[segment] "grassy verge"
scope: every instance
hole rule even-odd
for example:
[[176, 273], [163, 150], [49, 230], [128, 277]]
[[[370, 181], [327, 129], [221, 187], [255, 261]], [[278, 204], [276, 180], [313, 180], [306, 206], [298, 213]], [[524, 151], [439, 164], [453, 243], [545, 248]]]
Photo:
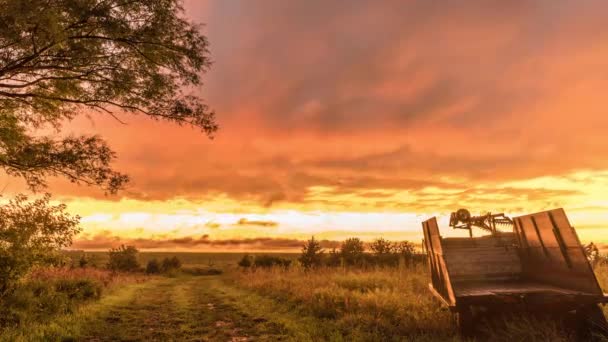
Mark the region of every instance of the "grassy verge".
[[114, 288], [102, 298], [99, 301], [83, 305], [71, 312], [57, 315], [51, 319], [38, 322], [29, 322], [13, 328], [8, 328], [2, 331], [0, 335], [0, 341], [41, 341], [70, 340], [72, 336], [79, 336], [87, 322], [89, 322], [112, 306], [125, 301], [132, 297], [139, 290], [151, 285], [147, 283], [134, 283], [132, 284], [124, 284], [119, 288]]
[[[254, 272], [233, 272], [231, 278], [237, 288], [252, 291], [265, 298], [320, 321], [331, 321], [335, 330], [334, 335], [350, 341], [392, 341], [413, 340], [417, 341], [458, 340], [454, 318], [429, 292], [427, 286], [429, 280], [426, 268], [391, 268], [362, 271], [334, 268], [321, 269], [308, 272], [298, 268], [286, 270], [280, 268], [272, 269], [259, 269]], [[500, 341], [524, 340], [529, 341], [574, 341], [573, 333], [566, 331], [559, 321], [551, 318], [541, 318], [534, 316], [519, 315], [499, 317], [488, 321], [484, 320], [480, 322], [484, 339]], [[596, 270], [598, 279], [605, 290], [608, 283], [608, 267], [602, 266]]]
[[336, 331], [334, 335], [346, 340], [369, 341], [383, 341], [402, 340], [406, 338], [418, 340], [456, 340], [454, 320], [449, 312], [440, 306], [428, 292], [427, 286], [428, 280], [424, 271], [416, 269], [395, 269], [364, 271], [337, 269], [322, 269], [307, 273], [297, 267], [287, 271], [278, 269], [233, 274], [235, 283], [245, 289], [252, 290], [265, 297], [294, 308], [318, 320], [331, 321]]

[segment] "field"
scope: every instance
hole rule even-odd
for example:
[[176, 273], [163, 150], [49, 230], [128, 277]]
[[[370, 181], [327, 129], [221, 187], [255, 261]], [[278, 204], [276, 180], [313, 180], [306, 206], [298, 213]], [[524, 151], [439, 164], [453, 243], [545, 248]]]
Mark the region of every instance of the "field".
[[[135, 279], [124, 279], [116, 286], [109, 286], [99, 300], [86, 302], [72, 311], [43, 320], [4, 330], [0, 339], [10, 341], [54, 340], [103, 341], [311, 341], [459, 341], [453, 317], [430, 294], [427, 288], [428, 278], [426, 268], [421, 265], [412, 268], [402, 267], [381, 269], [353, 270], [342, 268], [323, 269], [307, 272], [296, 266], [243, 272], [235, 266], [243, 254], [167, 253], [139, 253], [140, 261], [176, 255], [183, 260], [184, 267], [217, 268], [224, 270], [222, 275], [198, 276], [181, 273], [164, 276], [140, 276]], [[483, 340], [508, 341], [569, 341], [574, 339], [561, 326], [560, 322], [527, 317], [504, 317], [493, 322], [482, 322]], [[596, 271], [604, 289], [608, 284], [608, 267], [600, 266]], [[284, 257], [297, 258], [296, 254], [283, 254]], [[104, 256], [99, 252], [98, 258], [101, 262]]]

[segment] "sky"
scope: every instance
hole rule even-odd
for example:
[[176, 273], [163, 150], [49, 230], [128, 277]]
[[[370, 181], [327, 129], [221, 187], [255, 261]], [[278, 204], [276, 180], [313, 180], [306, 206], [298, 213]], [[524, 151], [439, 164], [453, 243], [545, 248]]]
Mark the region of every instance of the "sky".
[[[451, 235], [446, 220], [450, 212], [465, 206], [475, 213], [490, 211], [515, 215], [563, 207], [583, 241], [608, 242], [608, 114], [608, 48], [607, 3], [603, 1], [556, 2], [552, 1], [374, 1], [186, 0], [184, 13], [192, 21], [205, 24], [201, 29], [208, 36], [213, 64], [197, 92], [216, 111], [220, 130], [212, 141], [194, 129], [149, 120], [141, 116], [122, 116], [123, 124], [102, 114], [76, 120], [63, 128], [68, 132], [102, 134], [119, 155], [114, 167], [131, 175], [132, 183], [116, 196], [105, 196], [100, 189], [74, 186], [56, 179], [48, 191], [82, 217], [83, 232], [77, 237], [73, 248], [104, 249], [125, 242], [146, 249], [189, 250], [286, 250], [299, 248], [301, 241], [313, 235], [329, 246], [352, 235], [367, 240], [380, 237], [420, 242], [422, 220], [438, 215], [444, 232]], [[6, 192], [19, 191], [18, 181], [6, 178]]]

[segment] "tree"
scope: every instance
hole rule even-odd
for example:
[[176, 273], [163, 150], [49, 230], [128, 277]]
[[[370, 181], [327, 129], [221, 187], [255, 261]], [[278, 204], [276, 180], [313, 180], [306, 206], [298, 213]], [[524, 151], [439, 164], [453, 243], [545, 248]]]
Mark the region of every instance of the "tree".
[[329, 251], [328, 256], [325, 261], [325, 265], [331, 267], [336, 267], [341, 266], [343, 260], [340, 251], [339, 251], [334, 247]]
[[79, 259], [78, 264], [80, 268], [85, 268], [87, 267], [89, 263], [88, 259], [87, 259], [85, 254], [83, 253]]
[[386, 255], [393, 253], [394, 247], [393, 243], [389, 241], [382, 238], [377, 238], [379, 239], [374, 240], [370, 246], [371, 251], [377, 256]]
[[75, 183], [100, 186], [111, 194], [123, 187], [128, 180], [127, 176], [113, 170], [110, 166], [116, 155], [102, 138], [97, 136], [79, 136], [57, 137], [41, 135], [51, 128], [59, 133], [62, 125], [80, 115], [96, 112], [112, 116], [122, 122], [121, 116], [128, 114], [140, 114], [151, 118], [194, 127], [211, 136], [217, 129], [213, 112], [197, 97], [184, 91], [200, 84], [202, 75], [210, 66], [207, 38], [200, 32], [200, 27], [183, 18], [183, 9], [179, 0], [0, 0], [0, 115], [0, 166], [8, 174], [24, 178], [31, 189], [37, 190], [46, 186], [46, 176], [63, 176]]
[[25, 195], [19, 195], [4, 206], [0, 206], [0, 299], [13, 290], [19, 279], [35, 265], [57, 261], [60, 257], [59, 249], [70, 245], [73, 236], [80, 231], [78, 227], [79, 217], [65, 214], [66, 205], [62, 204], [54, 206], [49, 204], [50, 196], [48, 195], [34, 201], [29, 201]]
[[313, 267], [317, 267], [321, 265], [323, 256], [323, 250], [319, 242], [315, 240], [313, 235], [311, 239], [306, 242], [302, 249], [301, 255], [299, 259], [302, 266], [307, 269]]
[[251, 268], [252, 262], [251, 257], [247, 254], [246, 253], [238, 263], [238, 266], [243, 267], [241, 268], [248, 269], [250, 266]]
[[349, 238], [344, 241], [341, 245], [340, 252], [345, 263], [349, 265], [353, 265], [357, 264], [361, 262], [363, 258], [364, 249], [364, 245], [362, 241], [358, 238]]
[[405, 262], [408, 267], [412, 265], [414, 261], [414, 257], [415, 249], [414, 245], [411, 242], [407, 241], [403, 241], [398, 243], [395, 247], [396, 251]]
[[161, 264], [161, 271], [164, 272], [168, 272], [172, 270], [176, 270], [180, 268], [181, 268], [181, 261], [175, 256], [174, 256], [170, 258], [164, 258]]
[[[121, 122], [124, 115], [139, 115], [197, 128], [211, 137], [217, 129], [214, 114], [198, 97], [185, 92], [201, 83], [201, 75], [209, 68], [208, 43], [198, 26], [183, 18], [183, 10], [180, 0], [0, 0], [0, 137], [0, 168], [9, 175], [23, 178], [31, 190], [38, 191], [44, 188], [48, 176], [62, 176], [75, 183], [98, 186], [111, 194], [124, 187], [128, 180], [127, 176], [112, 169], [111, 164], [117, 156], [100, 136], [67, 136], [61, 133], [62, 126], [80, 115], [102, 114], [110, 116]], [[50, 206], [48, 196], [28, 204], [25, 197], [19, 196], [0, 211], [9, 214], [0, 218], [0, 296], [11, 288], [32, 265], [51, 260], [60, 248], [68, 246], [77, 230], [78, 218], [65, 215], [63, 206]], [[134, 252], [130, 249], [113, 253]]]
[[149, 274], [156, 274], [160, 273], [161, 269], [160, 263], [159, 263], [157, 259], [153, 259], [149, 261], [148, 262], [146, 266], [146, 273]]
[[399, 255], [395, 253], [396, 249], [395, 244], [387, 240], [382, 238], [378, 238], [371, 243], [370, 248], [373, 254], [372, 260], [376, 265], [391, 266], [396, 266], [399, 262]]
[[122, 245], [117, 248], [113, 248], [109, 250], [109, 260], [107, 266], [107, 268], [113, 271], [132, 272], [138, 271], [140, 268], [137, 258], [138, 250], [133, 246], [128, 246]]

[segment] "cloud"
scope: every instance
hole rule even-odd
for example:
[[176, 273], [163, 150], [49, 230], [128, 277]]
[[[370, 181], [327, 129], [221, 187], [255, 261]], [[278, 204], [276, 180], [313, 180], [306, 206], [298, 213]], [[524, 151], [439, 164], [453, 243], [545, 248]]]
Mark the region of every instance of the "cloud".
[[206, 222], [204, 226], [211, 229], [217, 229], [221, 227], [221, 224], [214, 222]]
[[233, 225], [238, 226], [248, 226], [269, 227], [277, 227], [278, 223], [273, 221], [255, 220], [250, 220], [245, 218], [241, 218], [240, 220]]
[[[129, 173], [133, 180], [130, 189], [111, 199], [133, 198], [141, 202], [184, 200], [193, 208], [240, 213], [221, 227], [211, 224], [202, 228], [221, 231], [244, 214], [282, 210], [332, 212], [402, 212], [426, 214], [466, 206], [482, 209], [513, 211], [554, 206], [591, 206], [602, 201], [597, 187], [605, 182], [597, 174], [608, 169], [608, 148], [605, 92], [608, 82], [605, 66], [608, 55], [608, 29], [605, 24], [606, 2], [595, 1], [570, 2], [478, 1], [463, 3], [416, 1], [290, 1], [270, 0], [259, 3], [238, 0], [209, 2], [190, 1], [185, 5], [189, 16], [205, 21], [215, 65], [206, 76], [202, 95], [217, 112], [222, 129], [212, 142], [194, 130], [127, 116], [122, 117], [129, 125], [121, 125], [109, 118], [96, 116], [94, 124], [78, 119], [68, 127], [76, 133], [102, 133], [118, 153], [117, 168]], [[57, 181], [51, 191], [66, 197], [105, 199], [103, 192]], [[559, 181], [533, 183], [518, 187], [510, 185], [549, 176]], [[583, 170], [591, 172], [562, 186], [560, 182]], [[249, 222], [251, 232], [263, 226]]]

